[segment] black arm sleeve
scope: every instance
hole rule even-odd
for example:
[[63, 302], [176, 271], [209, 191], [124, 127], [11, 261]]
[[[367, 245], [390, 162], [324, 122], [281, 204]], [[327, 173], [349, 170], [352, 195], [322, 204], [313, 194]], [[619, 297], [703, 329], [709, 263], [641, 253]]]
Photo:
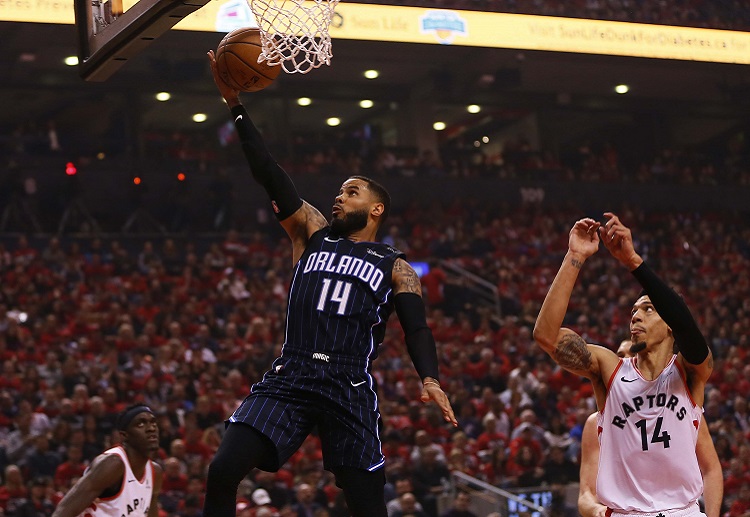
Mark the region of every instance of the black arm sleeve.
[[395, 296], [395, 306], [398, 317], [404, 331], [407, 350], [418, 374], [422, 380], [430, 376], [439, 382], [438, 361], [435, 342], [431, 329], [427, 325], [424, 302], [420, 295], [413, 293], [400, 293]]
[[243, 105], [237, 105], [230, 110], [239, 136], [242, 148], [248, 162], [254, 179], [265, 189], [271, 199], [274, 213], [279, 220], [284, 220], [295, 212], [302, 206], [302, 202], [291, 179], [271, 155], [266, 146], [260, 133], [254, 125]]
[[703, 363], [709, 354], [708, 344], [683, 299], [661, 279], [644, 262], [638, 267], [632, 273], [647, 293], [657, 312], [672, 330], [676, 345], [687, 362], [695, 365]]

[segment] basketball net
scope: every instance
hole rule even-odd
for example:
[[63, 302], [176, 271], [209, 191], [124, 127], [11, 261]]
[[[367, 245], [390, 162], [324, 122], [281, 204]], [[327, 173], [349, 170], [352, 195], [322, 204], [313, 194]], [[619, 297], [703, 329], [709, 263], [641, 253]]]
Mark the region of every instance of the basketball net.
[[285, 72], [304, 74], [324, 64], [329, 65], [332, 54], [332, 47], [329, 29], [338, 0], [247, 0], [259, 26], [262, 49], [259, 61], [266, 60], [269, 65], [281, 65]]

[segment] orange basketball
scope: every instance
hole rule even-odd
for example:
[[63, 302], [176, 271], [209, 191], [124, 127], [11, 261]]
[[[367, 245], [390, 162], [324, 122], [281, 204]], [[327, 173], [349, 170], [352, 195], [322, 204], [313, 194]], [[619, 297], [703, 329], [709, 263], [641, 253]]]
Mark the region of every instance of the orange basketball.
[[216, 54], [217, 71], [224, 82], [229, 86], [239, 91], [252, 92], [262, 90], [271, 84], [279, 74], [282, 68], [281, 66], [269, 66], [266, 61], [258, 64], [258, 57], [262, 51], [259, 29], [255, 28], [240, 28], [229, 33], [220, 41]]

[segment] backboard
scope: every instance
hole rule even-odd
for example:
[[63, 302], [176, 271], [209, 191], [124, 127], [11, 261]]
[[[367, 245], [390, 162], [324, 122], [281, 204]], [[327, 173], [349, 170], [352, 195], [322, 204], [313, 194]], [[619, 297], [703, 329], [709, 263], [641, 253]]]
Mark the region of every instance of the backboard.
[[75, 0], [75, 22], [77, 27], [79, 50], [79, 74], [85, 81], [105, 81], [131, 58], [135, 56], [162, 34], [169, 30], [186, 16], [199, 9], [211, 0], [139, 0], [128, 9], [123, 11], [122, 0]]

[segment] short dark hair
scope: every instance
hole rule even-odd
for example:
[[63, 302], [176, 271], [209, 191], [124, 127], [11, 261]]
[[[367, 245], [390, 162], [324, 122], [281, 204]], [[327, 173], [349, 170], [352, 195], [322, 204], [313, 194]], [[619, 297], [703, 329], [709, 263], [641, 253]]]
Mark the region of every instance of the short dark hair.
[[352, 179], [358, 179], [367, 183], [368, 189], [374, 193], [377, 201], [384, 205], [383, 215], [382, 213], [379, 224], [382, 226], [389, 214], [391, 206], [391, 196], [385, 187], [378, 182], [368, 177], [360, 175], [356, 175], [349, 177]]

